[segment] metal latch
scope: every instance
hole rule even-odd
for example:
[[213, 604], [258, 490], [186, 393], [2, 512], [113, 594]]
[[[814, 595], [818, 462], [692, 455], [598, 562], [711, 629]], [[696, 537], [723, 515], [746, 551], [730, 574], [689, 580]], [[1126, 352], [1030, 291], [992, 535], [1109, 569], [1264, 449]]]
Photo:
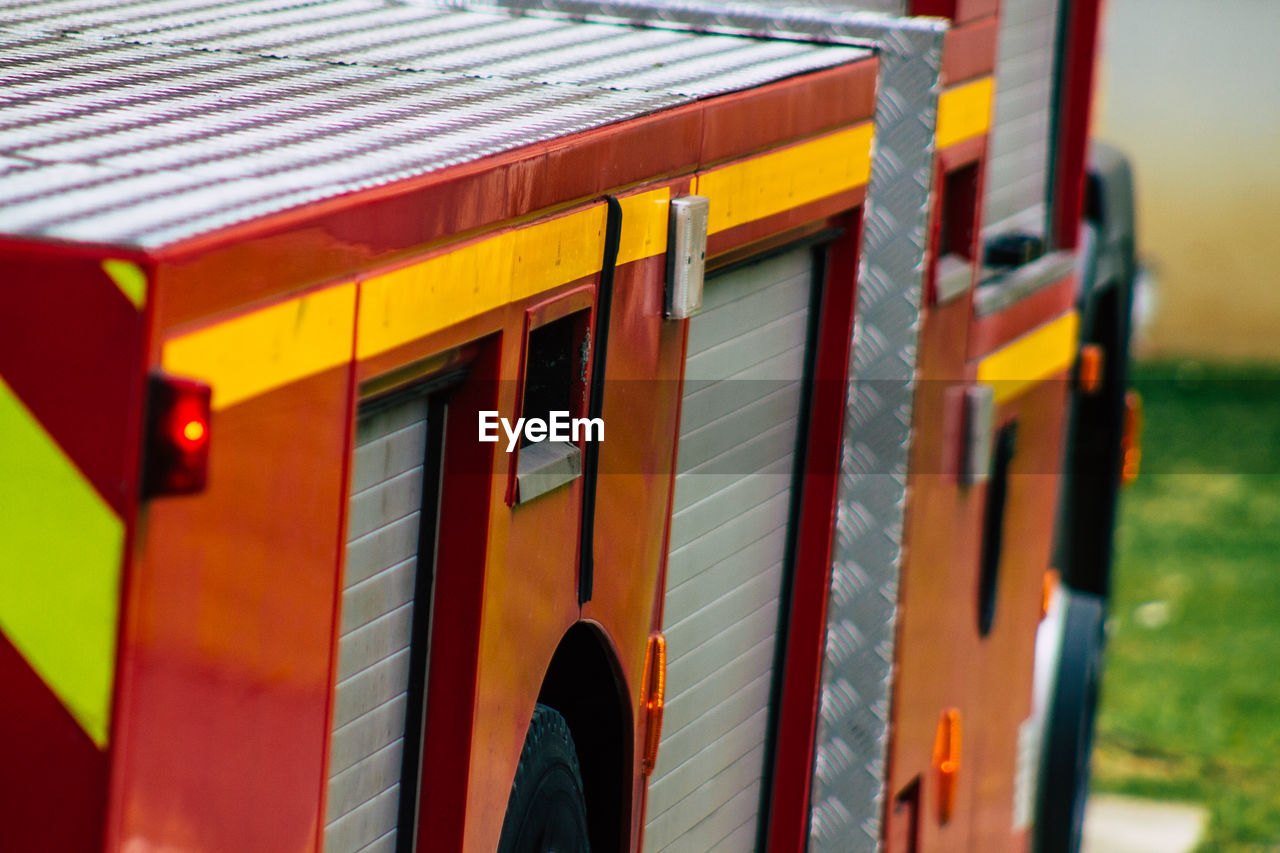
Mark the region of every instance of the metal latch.
[[709, 199], [701, 196], [686, 196], [670, 201], [670, 211], [667, 261], [667, 280], [665, 314], [668, 319], [686, 319], [702, 308], [708, 225]]

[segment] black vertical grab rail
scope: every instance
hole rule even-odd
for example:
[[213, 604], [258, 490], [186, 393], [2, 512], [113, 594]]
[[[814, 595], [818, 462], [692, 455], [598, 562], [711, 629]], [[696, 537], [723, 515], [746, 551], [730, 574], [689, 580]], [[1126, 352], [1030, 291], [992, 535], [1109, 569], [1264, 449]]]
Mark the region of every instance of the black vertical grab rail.
[[[618, 200], [612, 196], [605, 196], [607, 211], [603, 257], [599, 281], [587, 417], [593, 419], [602, 417], [604, 388], [613, 288], [617, 258], [619, 250], [622, 213]], [[584, 604], [592, 598], [594, 570], [594, 524], [599, 456], [599, 442], [588, 441], [585, 445], [583, 460], [583, 501], [580, 527], [578, 593], [579, 605]]]

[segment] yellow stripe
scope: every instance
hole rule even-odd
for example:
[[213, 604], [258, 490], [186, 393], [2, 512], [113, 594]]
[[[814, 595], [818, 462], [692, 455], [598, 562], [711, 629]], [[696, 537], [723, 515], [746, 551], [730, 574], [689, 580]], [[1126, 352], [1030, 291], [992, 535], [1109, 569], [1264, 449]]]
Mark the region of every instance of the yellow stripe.
[[[515, 300], [522, 299], [600, 271], [603, 254], [606, 206], [597, 206], [491, 237], [407, 267], [362, 282], [356, 347], [359, 359], [376, 355]], [[619, 199], [623, 211], [618, 261], [619, 265], [665, 252], [670, 192], [665, 188]]]
[[585, 210], [510, 232], [513, 254], [510, 277], [510, 295], [505, 301], [521, 299], [540, 293], [561, 284], [594, 274], [600, 270], [603, 257], [607, 210], [603, 204]]
[[106, 746], [115, 661], [123, 524], [4, 381], [0, 382], [0, 506], [0, 629], [99, 747]]
[[161, 362], [168, 371], [209, 381], [213, 389], [213, 408], [219, 410], [351, 360], [356, 290], [354, 283], [345, 283], [277, 304], [174, 339], [165, 343]]
[[697, 176], [694, 193], [710, 198], [709, 232], [713, 233], [756, 220], [866, 184], [870, 174], [870, 153], [873, 131], [872, 125], [867, 123], [780, 151], [705, 172]]
[[670, 189], [664, 188], [619, 199], [622, 210], [622, 230], [617, 261], [618, 265], [665, 253], [667, 240], [670, 196]]
[[996, 403], [1011, 399], [1036, 384], [1069, 368], [1074, 362], [1078, 340], [1078, 315], [1072, 311], [1045, 325], [985, 357], [978, 364], [977, 381], [992, 386]]
[[994, 81], [988, 77], [944, 91], [939, 98], [937, 124], [937, 148], [943, 148], [985, 134], [990, 125], [994, 92]]
[[144, 305], [147, 289], [147, 282], [145, 274], [135, 263], [118, 259], [105, 259], [101, 264], [103, 270], [112, 280], [123, 294], [140, 310]]

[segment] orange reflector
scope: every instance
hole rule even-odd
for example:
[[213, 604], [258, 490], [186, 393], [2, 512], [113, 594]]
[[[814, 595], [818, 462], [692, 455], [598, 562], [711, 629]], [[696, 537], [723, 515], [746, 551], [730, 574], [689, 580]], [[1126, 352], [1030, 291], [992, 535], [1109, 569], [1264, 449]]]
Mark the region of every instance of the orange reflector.
[[1123, 431], [1121, 440], [1122, 458], [1120, 482], [1122, 486], [1127, 486], [1136, 480], [1139, 474], [1141, 458], [1142, 404], [1141, 396], [1137, 391], [1129, 390], [1125, 397], [1125, 411]]
[[933, 761], [938, 787], [938, 820], [941, 825], [947, 823], [953, 815], [956, 801], [961, 757], [961, 724], [959, 711], [955, 709], [943, 710], [938, 726], [933, 753]]
[[1095, 344], [1085, 344], [1080, 348], [1077, 378], [1078, 387], [1082, 393], [1090, 395], [1098, 392], [1102, 388], [1103, 373], [1104, 351], [1101, 345]]
[[1054, 596], [1060, 583], [1060, 572], [1055, 569], [1051, 568], [1046, 571], [1043, 583], [1042, 602], [1042, 606], [1040, 618], [1044, 619], [1047, 615]]
[[650, 636], [646, 650], [642, 696], [644, 702], [646, 721], [645, 748], [642, 760], [642, 771], [645, 776], [649, 776], [655, 767], [661, 732], [664, 709], [666, 668], [666, 644], [664, 635], [660, 632]]

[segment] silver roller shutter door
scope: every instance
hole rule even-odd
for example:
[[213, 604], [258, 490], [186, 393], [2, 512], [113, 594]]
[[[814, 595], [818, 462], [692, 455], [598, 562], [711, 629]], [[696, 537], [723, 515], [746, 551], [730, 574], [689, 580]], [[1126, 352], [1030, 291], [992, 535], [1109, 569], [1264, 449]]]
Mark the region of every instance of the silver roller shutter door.
[[994, 233], [1021, 229], [1044, 236], [1053, 127], [1052, 112], [1055, 93], [1055, 73], [1061, 0], [1003, 0], [997, 43], [996, 94], [985, 185], [984, 230]]
[[427, 427], [427, 399], [419, 398], [359, 419], [349, 509], [346, 561], [342, 598], [324, 848], [327, 853], [387, 853], [395, 849], [410, 673], [410, 654]]
[[782, 254], [707, 282], [703, 309], [690, 323], [664, 615], [668, 652], [667, 700], [661, 743], [648, 794], [645, 839], [646, 851], [750, 851], [755, 847], [767, 749], [768, 721], [785, 569], [814, 267], [811, 247]]

